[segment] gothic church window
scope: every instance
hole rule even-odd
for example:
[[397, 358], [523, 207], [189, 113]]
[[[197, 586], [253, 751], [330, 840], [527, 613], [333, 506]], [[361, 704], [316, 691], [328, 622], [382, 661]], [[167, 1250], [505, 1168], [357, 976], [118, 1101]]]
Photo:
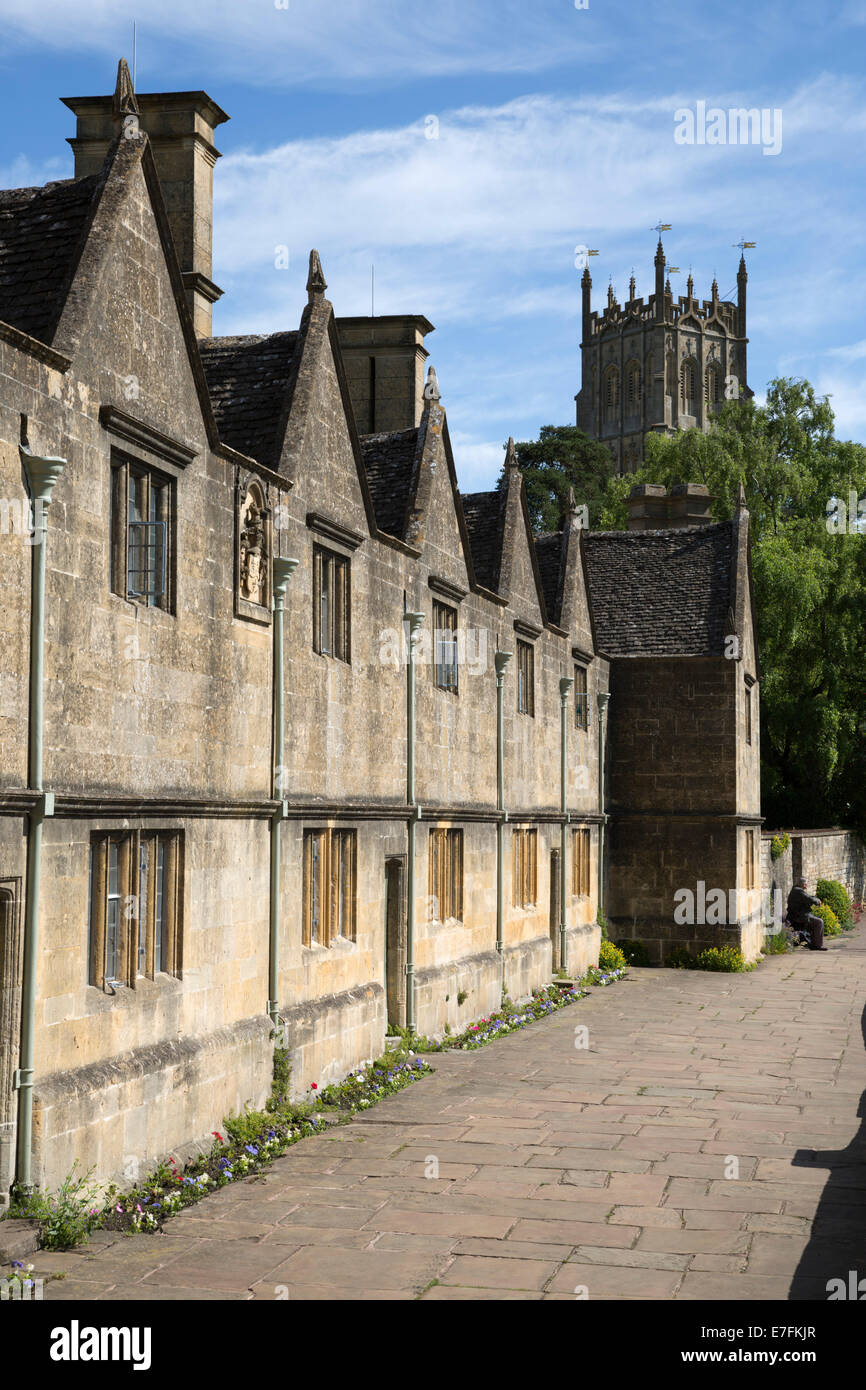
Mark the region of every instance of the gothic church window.
[[585, 826], [572, 831], [572, 896], [590, 896], [590, 830]]
[[707, 366], [705, 378], [705, 399], [707, 407], [711, 409], [720, 406], [723, 400], [723, 376], [720, 364], [712, 362]]
[[630, 362], [626, 368], [626, 415], [630, 417], [639, 415], [641, 407], [641, 371], [638, 362]]
[[604, 419], [607, 424], [617, 421], [619, 405], [619, 372], [615, 366], [609, 366], [604, 373], [602, 386]]
[[696, 416], [698, 412], [698, 401], [697, 384], [698, 378], [697, 365], [693, 359], [687, 359], [682, 365], [680, 374], [681, 394], [681, 410], [687, 415]]

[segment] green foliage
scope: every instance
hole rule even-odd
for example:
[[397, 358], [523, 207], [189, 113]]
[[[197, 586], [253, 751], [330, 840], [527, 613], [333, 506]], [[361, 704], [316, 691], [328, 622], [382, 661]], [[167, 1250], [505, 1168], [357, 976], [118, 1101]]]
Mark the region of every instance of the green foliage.
[[462, 1006], [468, 996], [468, 992], [464, 990], [460, 990], [457, 995], [457, 1000], [458, 1006]]
[[601, 937], [602, 941], [609, 941], [610, 939], [608, 931], [608, 923], [603, 913], [599, 911], [596, 919], [597, 923], [601, 928]]
[[38, 1191], [26, 1196], [16, 1197], [10, 1207], [10, 1215], [38, 1220], [41, 1224], [40, 1243], [42, 1248], [55, 1251], [70, 1249], [83, 1242], [98, 1222], [99, 1211], [96, 1185], [90, 1182], [93, 1170], [82, 1176], [76, 1173], [77, 1161], [55, 1194], [46, 1194]]
[[784, 954], [788, 952], [790, 948], [787, 931], [783, 930], [779, 931], [767, 929], [762, 950], [764, 955], [773, 955]]
[[846, 889], [842, 883], [833, 880], [819, 879], [816, 885], [816, 894], [824, 904], [828, 905], [833, 911], [838, 919], [841, 929], [850, 930], [854, 925], [855, 920], [850, 897]]
[[820, 903], [811, 908], [811, 912], [823, 921], [825, 929], [824, 933], [826, 937], [834, 937], [842, 935], [842, 927], [836, 914], [828, 904]]
[[679, 946], [674, 948], [664, 960], [665, 967], [679, 969], [695, 969], [695, 959], [686, 947]]
[[628, 493], [636, 484], [706, 483], [715, 521], [731, 518], [741, 482], [750, 514], [758, 643], [762, 660], [761, 705], [762, 802], [769, 823], [809, 825], [844, 824], [866, 833], [866, 622], [866, 537], [856, 533], [828, 533], [828, 509], [833, 499], [866, 494], [866, 447], [834, 437], [834, 417], [827, 397], [819, 398], [808, 381], [780, 377], [770, 383], [764, 406], [753, 399], [724, 403], [708, 434], [698, 429], [646, 436], [646, 465], [636, 473], [612, 478], [600, 444], [590, 449], [578, 430], [545, 427], [537, 443], [517, 446], [519, 463], [525, 473], [533, 518], [541, 529], [554, 527], [569, 485], [575, 485], [578, 502], [588, 500], [592, 529], [626, 529]]
[[[560, 525], [563, 514], [570, 504], [569, 490], [573, 489], [576, 504], [587, 506], [590, 527], [599, 527], [611, 464], [609, 450], [575, 426], [543, 426], [538, 440], [520, 442], [515, 445], [518, 464], [523, 475], [532, 525], [537, 532], [554, 532]], [[504, 484], [504, 469], [498, 485]]]
[[775, 835], [771, 842], [771, 858], [775, 863], [790, 848], [790, 836], [785, 832], [781, 836]]
[[749, 970], [753, 966], [747, 965], [739, 947], [727, 945], [719, 947], [709, 947], [699, 953], [695, 959], [695, 968], [700, 970], [718, 972], [737, 973]]
[[620, 948], [612, 942], [606, 939], [600, 943], [598, 967], [603, 971], [623, 969], [627, 964], [626, 956]]
[[616, 945], [622, 953], [628, 965], [642, 967], [650, 965], [650, 958], [648, 950], [643, 942], [636, 940], [619, 940]]

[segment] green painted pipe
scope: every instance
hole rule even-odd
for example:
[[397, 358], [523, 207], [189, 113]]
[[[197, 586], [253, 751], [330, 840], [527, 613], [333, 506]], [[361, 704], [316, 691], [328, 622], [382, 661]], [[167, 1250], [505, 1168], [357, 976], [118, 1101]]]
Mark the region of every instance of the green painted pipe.
[[507, 817], [505, 812], [504, 777], [504, 682], [506, 670], [513, 653], [498, 650], [494, 657], [497, 693], [497, 809], [501, 814], [497, 822], [497, 893], [496, 948], [500, 958], [500, 974], [502, 988], [505, 982], [504, 949], [504, 830]]
[[280, 801], [280, 807], [272, 816], [270, 828], [269, 971], [269, 993], [267, 1012], [276, 1029], [279, 1017], [279, 955], [281, 826], [285, 815], [284, 738], [284, 624], [285, 600], [288, 581], [298, 564], [298, 559], [275, 557], [273, 561], [273, 688], [274, 722], [272, 797]]
[[561, 710], [561, 809], [562, 815], [560, 843], [560, 967], [564, 972], [567, 968], [566, 856], [567, 848], [567, 736], [568, 694], [574, 682], [572, 677], [562, 677], [559, 683]]
[[604, 854], [606, 815], [605, 802], [605, 719], [607, 705], [611, 697], [608, 692], [597, 693], [599, 733], [598, 760], [598, 807], [601, 819], [599, 825], [598, 874], [598, 903], [597, 914], [602, 916], [604, 909]]
[[416, 898], [416, 874], [415, 865], [416, 825], [421, 813], [416, 803], [415, 780], [415, 650], [419, 632], [425, 616], [423, 612], [408, 612], [404, 615], [409, 627], [407, 674], [407, 803], [410, 808], [410, 814], [407, 826], [407, 929], [406, 990], [406, 1026], [411, 1034], [415, 1029], [414, 969], [414, 941]]
[[53, 795], [43, 793], [43, 695], [47, 510], [53, 489], [67, 462], [61, 457], [35, 457], [23, 443], [19, 449], [34, 507], [34, 530], [32, 538], [32, 586], [30, 636], [29, 732], [30, 742], [28, 777], [30, 789], [41, 794], [29, 817], [23, 952], [22, 1009], [20, 1067], [15, 1077], [19, 1092], [17, 1150], [17, 1188], [26, 1195], [32, 1191], [32, 1134], [35, 1022], [43, 819], [53, 814]]

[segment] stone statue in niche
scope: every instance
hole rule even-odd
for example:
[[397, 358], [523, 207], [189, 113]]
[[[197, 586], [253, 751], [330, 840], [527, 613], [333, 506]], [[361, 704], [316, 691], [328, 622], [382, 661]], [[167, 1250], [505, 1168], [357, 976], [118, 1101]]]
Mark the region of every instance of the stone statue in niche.
[[263, 606], [266, 600], [267, 524], [267, 512], [258, 489], [250, 488], [245, 495], [240, 518], [240, 533], [239, 576], [241, 596], [249, 602]]

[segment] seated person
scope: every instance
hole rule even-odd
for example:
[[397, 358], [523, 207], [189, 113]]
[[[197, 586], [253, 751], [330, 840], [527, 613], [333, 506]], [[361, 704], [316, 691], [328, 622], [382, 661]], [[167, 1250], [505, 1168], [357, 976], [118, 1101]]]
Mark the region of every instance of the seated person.
[[802, 878], [795, 882], [787, 901], [787, 917], [795, 928], [809, 931], [811, 938], [810, 950], [827, 950], [823, 943], [824, 924], [821, 918], [809, 912], [809, 908], [820, 903], [820, 899], [807, 893], [808, 879]]

